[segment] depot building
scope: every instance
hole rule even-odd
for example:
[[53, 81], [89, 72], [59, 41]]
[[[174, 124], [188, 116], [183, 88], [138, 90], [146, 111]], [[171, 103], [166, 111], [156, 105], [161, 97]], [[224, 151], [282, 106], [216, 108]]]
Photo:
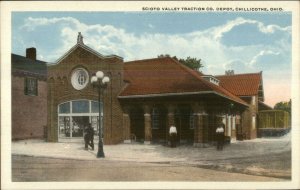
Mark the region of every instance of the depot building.
[[[163, 143], [168, 142], [168, 133], [170, 125], [175, 125], [178, 133], [178, 141], [182, 143], [190, 143], [196, 146], [204, 146], [215, 141], [215, 129], [221, 123], [225, 123], [225, 134], [228, 139], [251, 139], [256, 138], [257, 128], [257, 117], [258, 111], [265, 109], [262, 77], [262, 73], [235, 74], [231, 71], [219, 76], [207, 75], [189, 68], [169, 57], [157, 58], [124, 62], [122, 57], [115, 55], [105, 56], [85, 45], [79, 33], [77, 43], [54, 63], [48, 63], [39, 70], [32, 70], [33, 67], [23, 68], [25, 64], [16, 68], [15, 60], [26, 62], [36, 57], [12, 55], [13, 79], [19, 80], [13, 83], [12, 101], [13, 113], [12, 139], [19, 139], [37, 137], [44, 137], [49, 141], [56, 142], [68, 139], [83, 138], [83, 129], [90, 123], [94, 129], [96, 137], [101, 127], [103, 132], [104, 144], [110, 144], [139, 142], [148, 143]], [[91, 84], [91, 77], [95, 75], [97, 71], [101, 71], [111, 79], [102, 93], [100, 103], [98, 88]], [[26, 105], [38, 99], [38, 108], [44, 107], [45, 110], [41, 113], [33, 107], [28, 111], [13, 108], [21, 103]], [[29, 64], [46, 64], [40, 61], [34, 61]], [[24, 89], [30, 90], [29, 95], [24, 93]]]

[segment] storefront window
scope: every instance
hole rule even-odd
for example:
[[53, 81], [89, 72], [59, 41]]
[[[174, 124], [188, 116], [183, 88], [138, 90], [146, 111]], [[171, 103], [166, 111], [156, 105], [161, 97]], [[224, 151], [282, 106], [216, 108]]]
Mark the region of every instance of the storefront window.
[[59, 113], [70, 113], [70, 102], [66, 102], [68, 103], [64, 103], [60, 105], [59, 106]]
[[[75, 100], [63, 103], [58, 106], [58, 132], [59, 138], [68, 138], [83, 137], [84, 133], [84, 128], [90, 124], [91, 124], [94, 129], [95, 133], [93, 133], [97, 136], [98, 135], [99, 127], [99, 104], [97, 101], [87, 100]], [[101, 102], [101, 114], [102, 116], [103, 110], [103, 105]]]
[[[92, 113], [98, 113], [99, 111], [99, 103], [95, 101], [91, 101], [91, 106], [92, 110], [91, 108]], [[103, 111], [102, 108], [102, 104], [100, 105], [101, 107], [101, 113]]]
[[99, 127], [99, 117], [97, 116], [92, 116], [91, 119], [91, 124], [94, 130], [96, 136], [98, 136], [98, 135], [99, 129], [98, 131]]
[[71, 135], [70, 131], [71, 127], [70, 129], [70, 117], [59, 117], [59, 136], [62, 137], [70, 137], [70, 133]]
[[89, 101], [84, 100], [80, 100], [78, 101], [72, 101], [72, 113], [88, 113], [89, 111]]

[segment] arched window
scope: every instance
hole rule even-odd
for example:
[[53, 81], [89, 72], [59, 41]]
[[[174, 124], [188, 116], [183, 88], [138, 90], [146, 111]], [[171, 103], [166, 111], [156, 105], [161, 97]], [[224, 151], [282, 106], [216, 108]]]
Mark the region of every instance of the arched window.
[[58, 134], [60, 139], [64, 138], [83, 137], [84, 128], [90, 123], [93, 128], [95, 132], [95, 136], [97, 136], [99, 131], [99, 105], [100, 107], [100, 114], [103, 119], [103, 105], [97, 101], [89, 100], [74, 100], [72, 101], [65, 102], [58, 105]]
[[67, 103], [60, 104], [59, 107], [59, 113], [61, 114], [66, 113], [70, 113], [70, 102], [65, 102]]

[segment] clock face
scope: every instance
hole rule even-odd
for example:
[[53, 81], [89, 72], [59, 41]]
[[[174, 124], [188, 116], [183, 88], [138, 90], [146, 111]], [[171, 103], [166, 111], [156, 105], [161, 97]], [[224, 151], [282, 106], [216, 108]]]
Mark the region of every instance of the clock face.
[[77, 68], [79, 69], [74, 70], [71, 77], [71, 82], [73, 87], [77, 90], [81, 90], [87, 86], [89, 80], [89, 76], [87, 71], [86, 70], [82, 68]]

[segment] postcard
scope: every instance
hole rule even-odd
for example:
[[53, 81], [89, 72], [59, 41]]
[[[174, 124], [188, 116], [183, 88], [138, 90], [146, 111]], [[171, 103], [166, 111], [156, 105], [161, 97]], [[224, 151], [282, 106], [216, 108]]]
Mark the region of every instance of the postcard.
[[295, 1], [104, 1], [53, 1], [13, 2], [3, 1], [1, 5], [1, 182], [1, 189], [259, 189], [300, 189], [299, 174], [299, 54], [299, 2]]

